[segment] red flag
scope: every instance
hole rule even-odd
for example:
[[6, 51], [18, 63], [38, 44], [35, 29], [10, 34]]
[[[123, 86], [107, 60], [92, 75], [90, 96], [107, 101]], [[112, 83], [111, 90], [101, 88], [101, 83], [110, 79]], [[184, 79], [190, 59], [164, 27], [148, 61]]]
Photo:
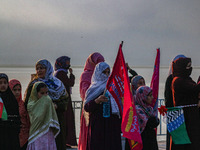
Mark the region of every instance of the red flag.
[[157, 53], [154, 66], [154, 71], [153, 73], [150, 87], [152, 88], [152, 92], [154, 99], [151, 105], [156, 111], [158, 108], [158, 100], [159, 84], [159, 77], [160, 61], [160, 50], [158, 47], [157, 52]]
[[124, 137], [129, 138], [132, 142], [130, 143], [134, 143], [134, 146], [131, 146], [131, 149], [137, 150], [141, 150], [143, 146], [142, 145], [142, 141], [140, 133], [140, 129], [139, 126], [136, 112], [132, 94], [130, 90], [130, 83], [126, 66], [122, 50], [122, 43], [119, 47], [118, 53], [114, 64], [111, 75], [108, 80], [106, 87], [107, 89], [112, 95], [115, 99], [119, 107], [122, 116], [122, 120], [121, 129]]

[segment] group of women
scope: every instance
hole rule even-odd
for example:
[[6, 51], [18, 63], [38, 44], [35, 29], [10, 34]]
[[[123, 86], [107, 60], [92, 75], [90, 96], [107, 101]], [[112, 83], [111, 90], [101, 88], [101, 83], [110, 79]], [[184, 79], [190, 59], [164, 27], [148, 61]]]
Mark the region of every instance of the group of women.
[[[66, 56], [62, 56], [57, 59], [55, 65], [55, 73], [51, 64], [47, 59], [39, 60], [36, 64], [36, 75], [31, 81], [28, 86], [23, 101], [21, 94], [21, 85], [19, 81], [15, 79], [9, 81], [7, 75], [3, 73], [0, 74], [0, 106], [2, 109], [0, 123], [0, 147], [4, 149], [14, 150], [21, 149], [33, 150], [40, 149], [53, 149], [63, 150], [67, 148], [66, 146], [77, 145], [76, 141], [74, 119], [70, 94], [71, 88], [74, 84], [75, 77], [70, 66], [70, 58]], [[122, 150], [121, 137], [121, 115], [117, 104], [111, 94], [106, 89], [106, 84], [110, 74], [110, 67], [105, 61], [103, 56], [99, 53], [95, 52], [88, 57], [85, 64], [84, 70], [80, 78], [80, 95], [83, 101], [83, 106], [81, 114], [81, 122], [78, 149], [81, 150]], [[166, 82], [165, 93], [166, 107], [173, 107], [194, 104], [200, 105], [200, 85], [193, 81], [190, 76], [192, 70], [191, 63], [191, 59], [181, 55], [175, 58], [171, 64], [172, 68], [169, 76]], [[153, 98], [151, 88], [145, 85], [144, 78], [131, 69], [127, 63], [127, 69], [133, 75], [130, 79], [131, 87], [140, 129], [141, 136], [143, 144], [143, 150], [158, 150], [155, 128], [159, 125], [159, 120], [157, 117], [157, 111], [151, 105]], [[191, 149], [195, 150], [199, 149], [200, 125], [200, 113], [198, 107], [188, 107], [184, 109], [184, 115], [186, 124], [186, 128], [191, 144], [180, 145], [176, 145], [168, 138], [169, 143], [167, 148], [175, 150]], [[110, 102], [110, 117], [103, 117], [104, 104]], [[131, 141], [126, 138], [126, 150], [130, 150]]]
[[[110, 68], [108, 64], [104, 60], [103, 56], [98, 53], [92, 53], [88, 58], [85, 65], [84, 70], [80, 78], [80, 91], [81, 97], [83, 101], [83, 106], [81, 118], [81, 127], [79, 139], [78, 149], [81, 150], [122, 150], [121, 137], [121, 118], [118, 107], [114, 99], [110, 93], [106, 90], [106, 84], [110, 74]], [[149, 149], [149, 148], [154, 150], [158, 148], [156, 137], [156, 133], [154, 129], [158, 126], [159, 122], [158, 118], [156, 116], [155, 111], [150, 105], [153, 99], [152, 93], [152, 89], [145, 85], [145, 81], [143, 77], [138, 75], [135, 71], [131, 70], [127, 63], [127, 68], [132, 75], [131, 83], [137, 111], [141, 134], [143, 141], [143, 149]], [[107, 118], [103, 117], [103, 103], [109, 100], [110, 102], [110, 117]], [[126, 150], [130, 149], [128, 138], [126, 144]], [[104, 96], [106, 92], [108, 92], [108, 96]]]
[[[80, 81], [80, 91], [83, 102], [83, 108], [81, 118], [81, 129], [79, 139], [79, 150], [103, 150], [122, 149], [120, 135], [120, 128], [121, 116], [119, 115], [117, 106], [114, 101], [112, 95], [105, 96], [106, 83], [110, 73], [110, 68], [101, 55], [96, 53], [89, 56], [86, 62], [84, 71], [81, 76]], [[176, 145], [168, 139], [167, 149], [174, 150], [190, 150], [192, 149], [197, 150], [200, 146], [199, 142], [200, 134], [200, 113], [199, 109], [200, 105], [200, 85], [193, 81], [190, 76], [192, 71], [191, 63], [191, 59], [182, 55], [178, 55], [173, 61], [170, 68], [170, 74], [166, 81], [165, 92], [166, 107], [173, 107], [194, 104], [195, 107], [189, 107], [183, 108], [187, 132], [191, 142], [190, 144], [184, 144]], [[157, 150], [158, 148], [155, 129], [159, 124], [159, 120], [157, 117], [157, 110], [152, 109], [151, 105], [153, 98], [151, 88], [145, 85], [145, 81], [143, 77], [132, 71], [127, 63], [127, 70], [133, 75], [131, 78], [132, 92], [134, 99], [143, 145], [143, 150]], [[111, 116], [108, 118], [104, 118], [102, 114], [103, 112], [103, 103], [108, 101], [109, 98], [111, 105], [111, 111], [110, 109]], [[131, 142], [126, 138], [126, 150], [130, 149]]]
[[[9, 81], [7, 75], [3, 73], [0, 73], [0, 103], [3, 109], [0, 110], [4, 110], [0, 114], [2, 115], [0, 121], [0, 145], [1, 149], [10, 150], [19, 150], [17, 149], [26, 150], [46, 150], [57, 150], [66, 150], [67, 147], [75, 146], [77, 145], [75, 131], [75, 125], [70, 94], [71, 87], [74, 86], [75, 78], [70, 67], [70, 58], [66, 56], [61, 56], [56, 60], [55, 65], [55, 70], [54, 72], [53, 67], [48, 60], [44, 59], [38, 61], [35, 66], [36, 74], [29, 84], [27, 88], [24, 96], [24, 100], [22, 100], [21, 89], [21, 85], [19, 81], [15, 79]], [[67, 73], [70, 72], [70, 75]]]

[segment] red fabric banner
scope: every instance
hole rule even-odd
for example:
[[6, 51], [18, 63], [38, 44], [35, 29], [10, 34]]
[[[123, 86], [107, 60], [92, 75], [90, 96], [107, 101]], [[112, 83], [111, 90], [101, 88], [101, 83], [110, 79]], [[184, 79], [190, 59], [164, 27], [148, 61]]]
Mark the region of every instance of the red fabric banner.
[[112, 95], [115, 99], [119, 107], [122, 116], [122, 120], [121, 129], [124, 137], [130, 139], [132, 144], [131, 149], [137, 150], [141, 150], [143, 146], [142, 145], [142, 141], [140, 133], [140, 129], [139, 126], [136, 112], [132, 94], [130, 90], [130, 83], [126, 66], [122, 50], [122, 43], [119, 47], [118, 53], [114, 64], [111, 75], [108, 80], [106, 88]]
[[157, 52], [157, 53], [154, 66], [154, 71], [153, 73], [150, 87], [152, 88], [152, 92], [154, 99], [151, 105], [156, 111], [158, 108], [158, 101], [159, 85], [159, 77], [160, 61], [160, 50], [158, 47]]

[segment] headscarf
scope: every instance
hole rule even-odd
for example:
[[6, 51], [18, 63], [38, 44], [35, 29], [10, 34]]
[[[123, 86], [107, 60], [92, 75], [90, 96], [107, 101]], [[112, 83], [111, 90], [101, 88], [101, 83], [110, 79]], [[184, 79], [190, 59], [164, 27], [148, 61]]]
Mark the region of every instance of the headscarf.
[[57, 57], [55, 64], [55, 77], [56, 75], [59, 71], [63, 71], [67, 73], [68, 73], [68, 70], [70, 66], [70, 65], [65, 63], [68, 61], [70, 62], [70, 57], [66, 56], [62, 56], [58, 58]]
[[173, 62], [172, 71], [173, 78], [174, 77], [182, 77], [186, 78], [190, 76], [192, 71], [192, 66], [190, 69], [186, 69], [187, 66], [190, 61], [191, 63], [191, 58], [181, 58], [177, 59], [177, 60]]
[[[11, 90], [9, 86], [8, 86], [7, 90], [5, 92], [1, 92], [0, 90], [0, 96], [3, 102], [3, 103], [5, 106], [8, 117], [9, 120], [9, 116], [11, 117], [15, 117], [19, 118], [19, 110], [17, 101]], [[0, 73], [0, 79], [5, 78], [8, 83], [8, 76], [5, 74], [4, 73]]]
[[96, 52], [94, 53], [93, 53], [87, 58], [84, 68], [84, 72], [81, 74], [80, 79], [80, 96], [82, 99], [83, 101], [85, 97], [85, 93], [89, 87], [91, 83], [91, 78], [95, 68], [96, 64], [98, 64], [100, 62], [104, 62], [104, 58], [100, 53]]
[[2, 78], [6, 79], [7, 83], [8, 81], [8, 76], [6, 74], [2, 73], [0, 73], [0, 80]]
[[[86, 92], [86, 96], [84, 104], [86, 104], [92, 100], [93, 100], [102, 93], [103, 93], [106, 88], [107, 81], [109, 77], [110, 76], [105, 75], [103, 72], [104, 70], [108, 68], [110, 69], [109, 65], [107, 63], [103, 62], [100, 63], [98, 63], [95, 68], [92, 78], [92, 79], [91, 83], [92, 82], [90, 86]], [[112, 114], [116, 114], [120, 116], [119, 111], [119, 109], [116, 102], [115, 103], [115, 99], [112, 96], [109, 91], [105, 91], [107, 92], [110, 99], [112, 111]]]
[[143, 132], [146, 126], [146, 124], [150, 116], [155, 116], [153, 109], [150, 105], [145, 102], [147, 99], [148, 94], [153, 90], [150, 87], [146, 86], [140, 86], [136, 91], [136, 95], [134, 97], [135, 104], [136, 106], [136, 110], [137, 114], [140, 127], [141, 134]]
[[137, 85], [139, 80], [141, 79], [145, 79], [141, 76], [139, 75], [134, 76], [131, 80], [132, 90], [132, 94], [135, 95], [136, 93], [136, 91], [138, 87], [138, 85]]
[[171, 62], [169, 68], [169, 74], [167, 75], [171, 75], [172, 73], [172, 65], [174, 61], [180, 58], [185, 58], [187, 57], [181, 54], [176, 56], [175, 56]]
[[48, 132], [50, 128], [53, 132], [55, 137], [57, 136], [60, 130], [60, 126], [59, 125], [57, 116], [53, 103], [51, 99], [47, 94], [47, 96], [43, 96], [39, 99], [37, 98], [38, 94], [37, 91], [37, 87], [40, 83], [44, 83], [40, 81], [35, 83], [34, 84], [31, 93], [28, 103], [27, 108], [29, 114], [31, 126], [30, 125], [29, 139], [29, 143], [27, 144], [30, 144], [43, 135]]
[[[22, 87], [20, 81], [17, 80], [17, 79], [13, 79], [9, 81], [9, 86], [12, 91], [13, 89], [16, 85], [20, 85], [20, 87]], [[18, 102], [23, 99], [22, 98], [21, 92], [20, 95], [19, 99], [17, 99]]]
[[95, 68], [94, 72], [92, 76], [91, 84], [87, 91], [86, 90], [85, 104], [86, 104], [98, 96], [102, 93], [103, 93], [106, 87], [106, 84], [109, 76], [105, 75], [103, 72], [104, 70], [108, 68], [110, 69], [109, 65], [107, 63], [103, 62], [99, 63], [98, 63]]
[[[29, 133], [30, 123], [28, 113], [25, 108], [24, 103], [22, 99], [21, 93], [20, 92], [20, 96], [18, 100], [17, 99], [19, 107], [19, 111], [21, 122], [21, 126], [19, 135], [20, 143], [20, 147], [23, 147], [26, 142], [28, 141]], [[16, 85], [20, 85], [21, 86], [20, 80], [19, 82], [17, 79], [13, 79], [9, 81], [9, 86], [11, 89], [12, 91], [13, 89]]]
[[37, 62], [35, 66], [38, 66], [36, 65], [40, 64], [44, 67], [46, 68], [46, 72], [45, 77], [44, 79], [40, 78], [37, 79], [39, 80], [35, 80], [33, 83], [37, 81], [42, 81], [46, 83], [45, 84], [48, 86], [49, 92], [49, 96], [50, 96], [52, 100], [58, 100], [62, 95], [66, 95], [66, 91], [63, 83], [57, 78], [53, 76], [53, 68], [51, 64], [48, 60], [44, 59], [42, 59]]

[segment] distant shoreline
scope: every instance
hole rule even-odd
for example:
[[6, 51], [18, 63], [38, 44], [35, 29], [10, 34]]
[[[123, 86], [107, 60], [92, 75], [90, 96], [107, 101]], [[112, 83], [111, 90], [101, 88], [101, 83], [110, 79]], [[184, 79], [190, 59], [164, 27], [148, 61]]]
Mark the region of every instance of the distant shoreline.
[[[35, 66], [24, 66], [10, 65], [0, 65], [0, 68], [35, 68]], [[135, 67], [130, 66], [132, 69], [137, 68], [153, 68], [153, 66], [133, 66]], [[70, 67], [75, 68], [84, 68], [84, 66], [73, 66], [73, 65]], [[192, 66], [194, 70], [195, 69], [200, 69], [200, 66]], [[165, 68], [169, 68], [169, 66], [160, 66], [160, 68], [167, 69]]]

